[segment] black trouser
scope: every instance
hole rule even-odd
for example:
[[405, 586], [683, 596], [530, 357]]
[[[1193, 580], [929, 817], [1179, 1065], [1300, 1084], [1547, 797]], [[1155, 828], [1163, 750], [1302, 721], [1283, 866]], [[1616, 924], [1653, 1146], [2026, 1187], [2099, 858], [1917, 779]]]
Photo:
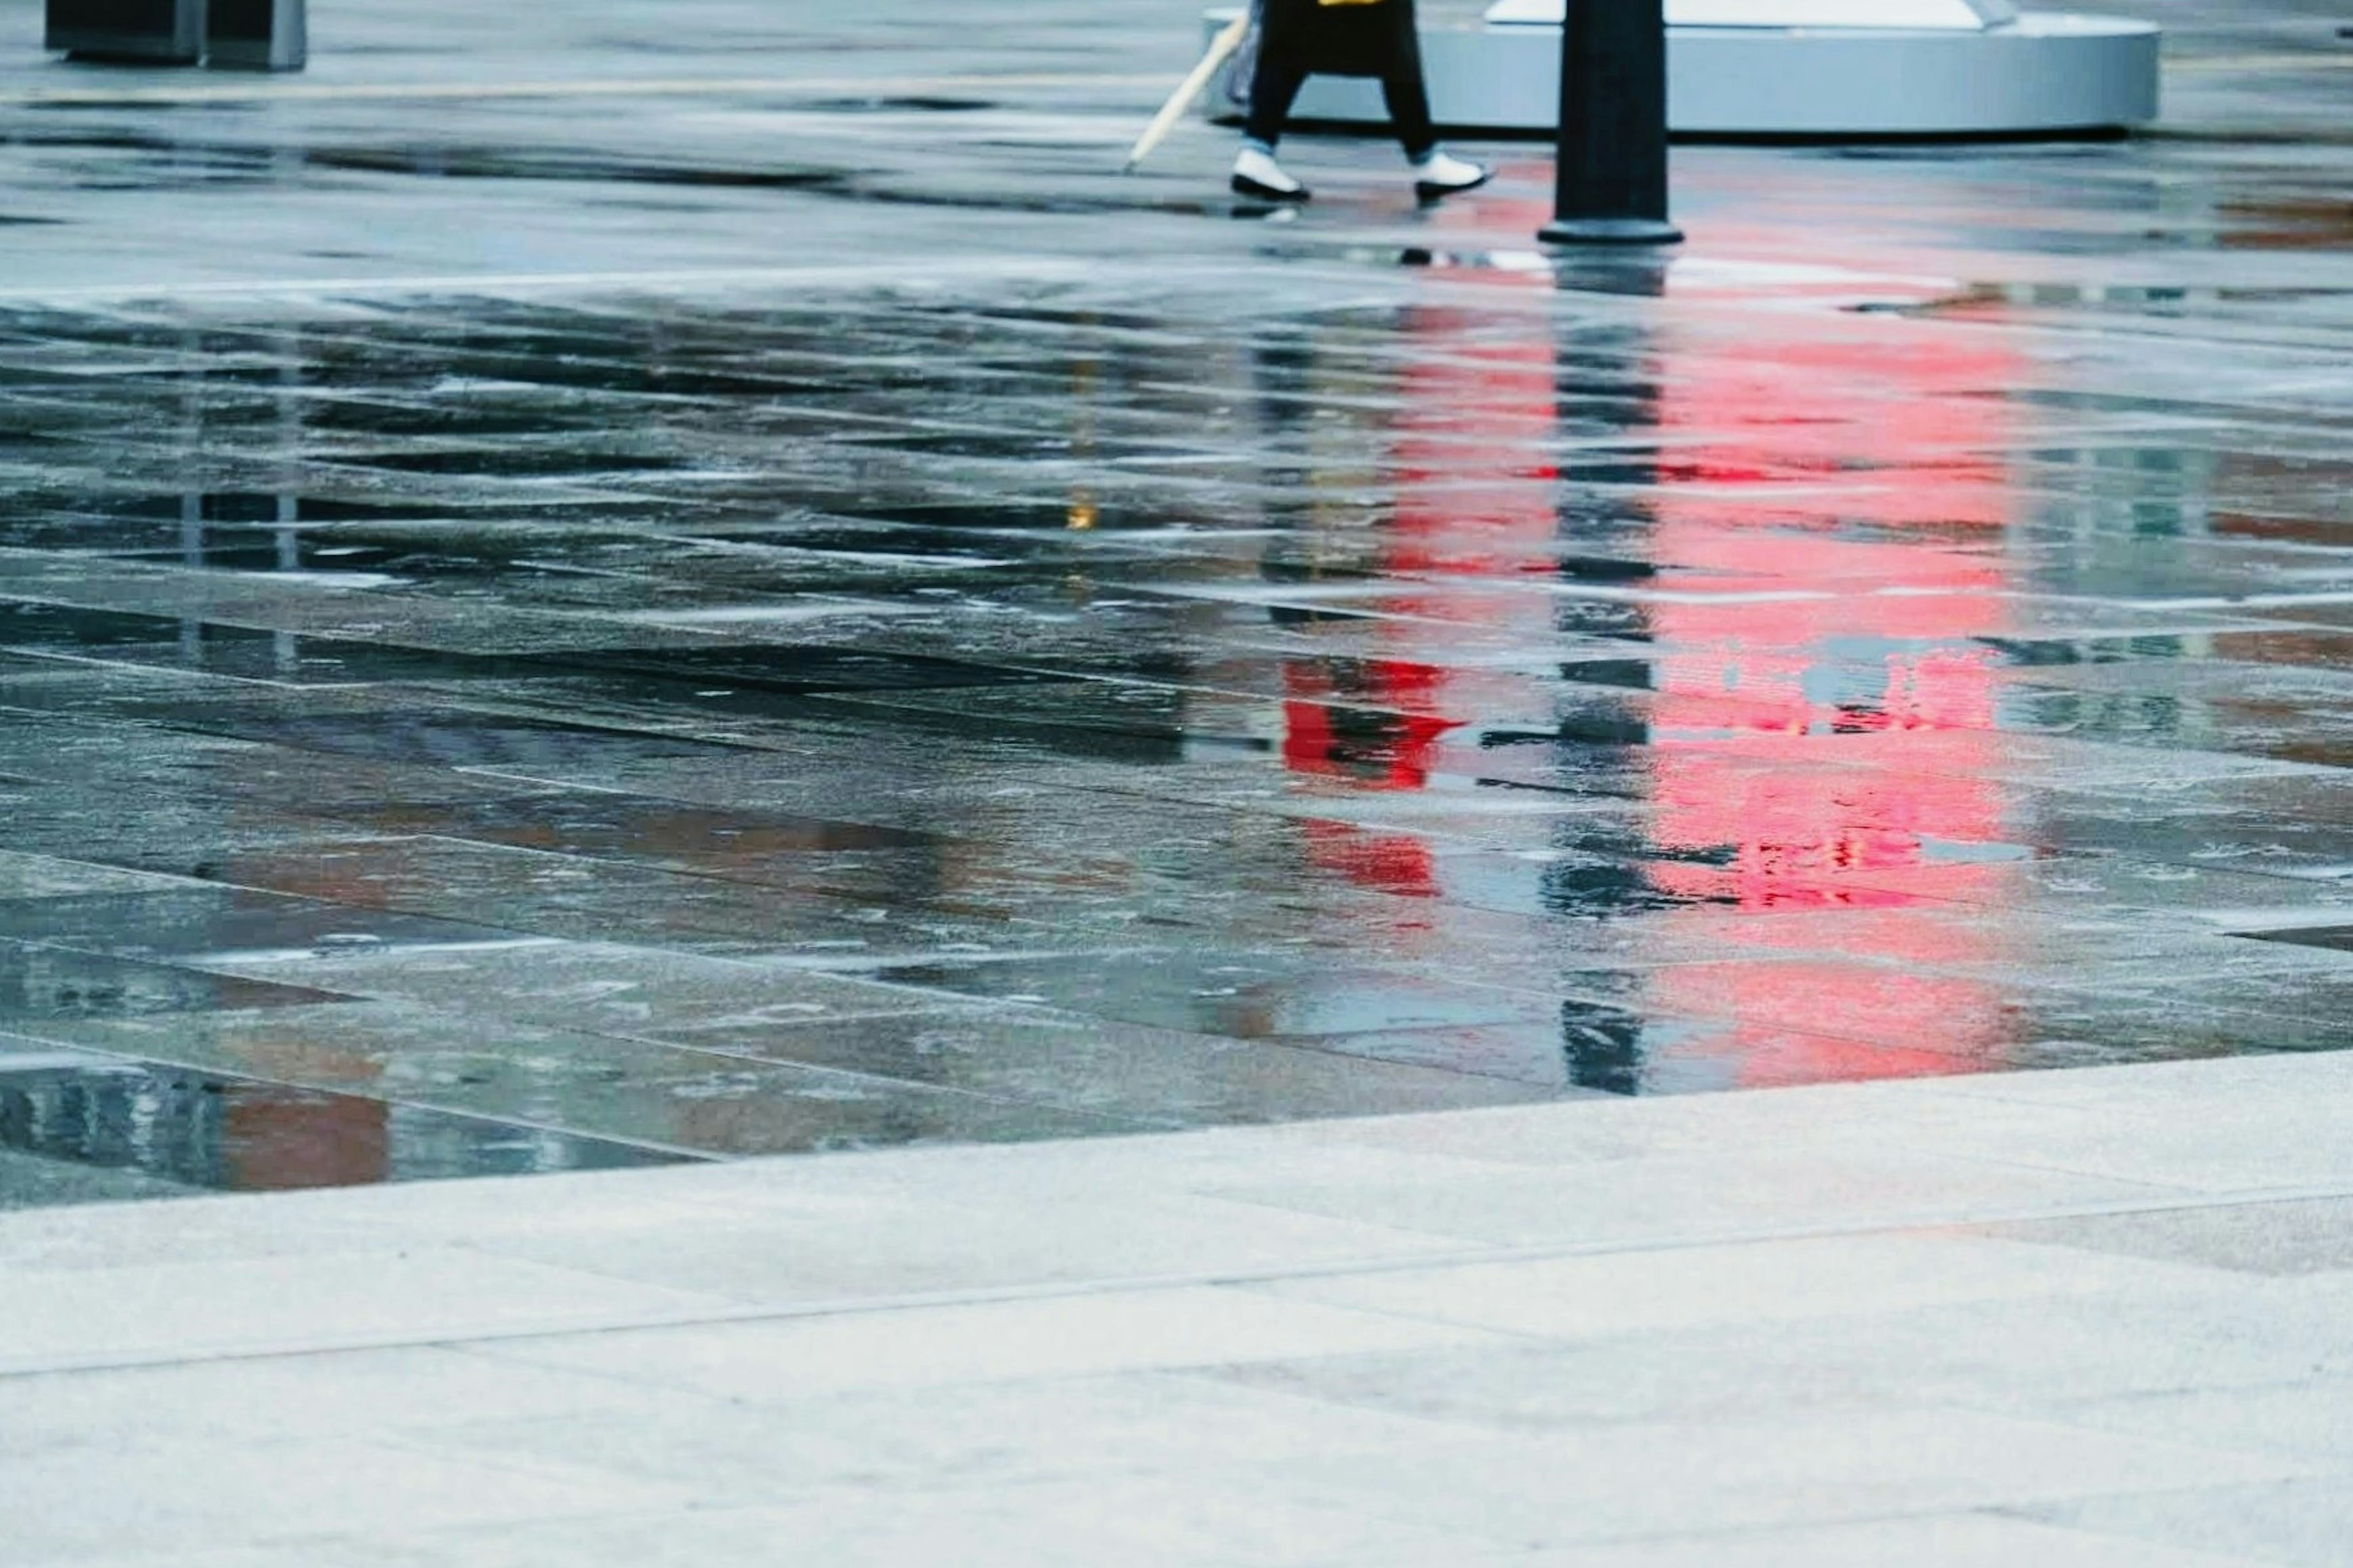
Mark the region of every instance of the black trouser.
[[[1287, 54], [1269, 52], [1260, 58], [1253, 81], [1245, 135], [1271, 149], [1278, 145], [1296, 98], [1313, 70]], [[1436, 149], [1437, 141], [1424, 79], [1416, 60], [1410, 68], [1393, 71], [1381, 78], [1382, 91], [1396, 132], [1409, 158], [1418, 161]]]

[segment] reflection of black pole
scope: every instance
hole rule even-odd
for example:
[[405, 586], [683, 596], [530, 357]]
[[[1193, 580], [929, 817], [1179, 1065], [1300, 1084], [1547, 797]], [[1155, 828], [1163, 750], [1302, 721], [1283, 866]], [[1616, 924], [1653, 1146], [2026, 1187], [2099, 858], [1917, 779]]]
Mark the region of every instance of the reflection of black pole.
[[1675, 243], [1683, 237], [1668, 220], [1667, 57], [1663, 0], [1568, 0], [1564, 17], [1555, 220], [1539, 233], [1542, 242], [1557, 245]]

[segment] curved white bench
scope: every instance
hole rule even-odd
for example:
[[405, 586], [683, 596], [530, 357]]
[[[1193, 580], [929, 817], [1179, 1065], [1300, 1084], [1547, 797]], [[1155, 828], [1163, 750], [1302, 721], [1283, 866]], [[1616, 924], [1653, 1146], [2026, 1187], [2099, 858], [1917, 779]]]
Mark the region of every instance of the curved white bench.
[[[1670, 126], [1681, 135], [1839, 137], [2052, 135], [2124, 129], [2153, 121], [2159, 112], [2159, 27], [2127, 19], [2018, 11], [2005, 0], [1670, 0]], [[1477, 26], [1426, 26], [1422, 40], [1435, 116], [1441, 124], [1470, 130], [1542, 132], [1557, 124], [1561, 0], [1501, 0]], [[1301, 121], [1370, 125], [1386, 122], [1377, 87], [1369, 81], [1319, 77], [1310, 82], [1294, 112]], [[1211, 33], [1237, 13], [1227, 6], [1205, 19]], [[1211, 103], [1219, 113], [1229, 110], [1221, 81]]]

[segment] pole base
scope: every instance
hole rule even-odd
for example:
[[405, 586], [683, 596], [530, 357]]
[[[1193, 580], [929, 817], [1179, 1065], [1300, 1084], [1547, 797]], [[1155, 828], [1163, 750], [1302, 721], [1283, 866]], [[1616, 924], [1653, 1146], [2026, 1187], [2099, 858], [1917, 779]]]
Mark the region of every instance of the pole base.
[[1537, 238], [1543, 244], [1555, 247], [1672, 245], [1684, 241], [1683, 232], [1665, 220], [1636, 217], [1556, 219], [1540, 230]]

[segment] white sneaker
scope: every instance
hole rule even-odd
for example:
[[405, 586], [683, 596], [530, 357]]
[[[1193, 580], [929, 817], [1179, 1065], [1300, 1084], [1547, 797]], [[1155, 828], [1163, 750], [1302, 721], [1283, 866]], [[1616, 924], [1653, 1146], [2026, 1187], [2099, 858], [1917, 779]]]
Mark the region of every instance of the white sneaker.
[[1478, 188], [1492, 179], [1492, 171], [1478, 163], [1455, 158], [1442, 151], [1434, 151], [1413, 163], [1417, 195], [1427, 201]]
[[1244, 147], [1237, 157], [1230, 184], [1234, 193], [1276, 202], [1305, 202], [1312, 196], [1307, 187], [1286, 173], [1271, 154], [1256, 147]]

